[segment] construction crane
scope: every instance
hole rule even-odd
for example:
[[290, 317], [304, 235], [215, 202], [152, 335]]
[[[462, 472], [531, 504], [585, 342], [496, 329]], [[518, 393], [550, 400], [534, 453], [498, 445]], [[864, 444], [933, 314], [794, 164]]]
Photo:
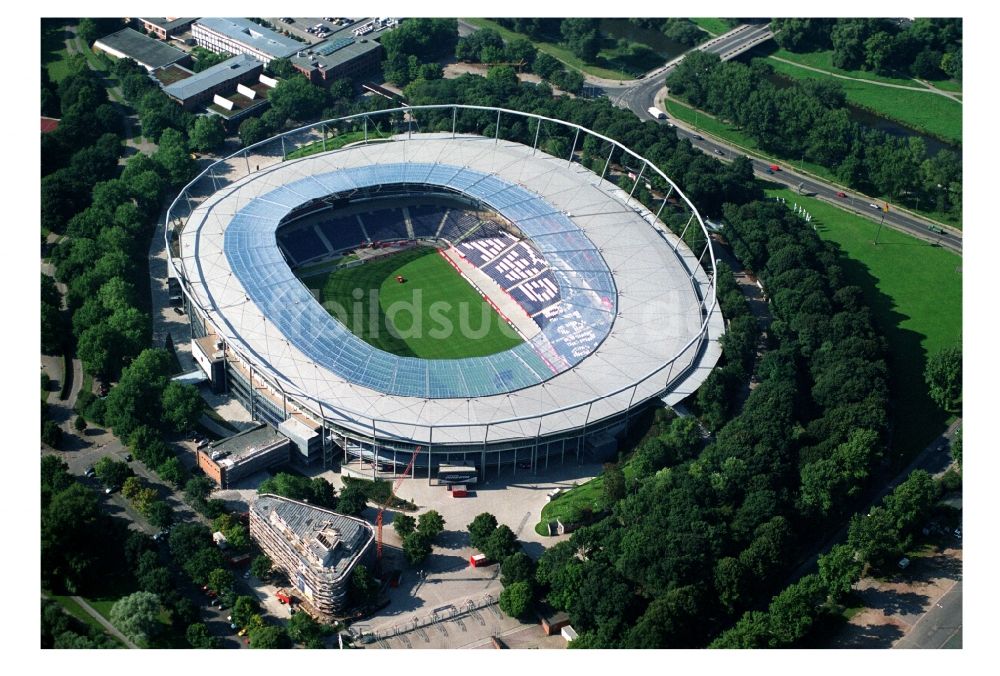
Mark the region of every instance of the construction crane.
[[[383, 548], [383, 539], [382, 535], [384, 510], [388, 507], [392, 497], [403, 481], [409, 474], [413, 467], [416, 458], [422, 447], [416, 446], [407, 466], [403, 473], [396, 480], [384, 503], [380, 506], [376, 517], [377, 539], [376, 562], [376, 570], [381, 573], [382, 556]], [[373, 455], [373, 462], [377, 462], [377, 458]]]

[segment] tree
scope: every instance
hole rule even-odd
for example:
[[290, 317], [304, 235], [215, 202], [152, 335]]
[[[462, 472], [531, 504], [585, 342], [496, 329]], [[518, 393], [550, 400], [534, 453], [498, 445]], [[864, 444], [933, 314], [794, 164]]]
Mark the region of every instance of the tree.
[[612, 509], [616, 503], [624, 497], [626, 493], [625, 478], [624, 474], [618, 466], [613, 464], [607, 464], [604, 471], [602, 489], [602, 498], [601, 502], [603, 509], [608, 510]]
[[512, 530], [505, 524], [500, 524], [493, 532], [483, 544], [481, 548], [483, 553], [492, 561], [498, 562], [503, 561], [503, 559], [519, 550], [519, 544]]
[[88, 425], [87, 421], [83, 417], [78, 415], [74, 420], [74, 429], [79, 433], [83, 433], [87, 429]]
[[290, 640], [311, 649], [319, 649], [324, 647], [324, 627], [314, 620], [308, 613], [302, 612], [296, 612], [289, 620], [286, 626], [287, 635]]
[[185, 496], [187, 500], [193, 503], [203, 503], [215, 488], [215, 484], [207, 477], [203, 476], [197, 476], [189, 479], [185, 485], [184, 490]]
[[181, 488], [184, 484], [186, 479], [186, 470], [180, 460], [176, 455], [168, 458], [156, 467], [156, 472], [161, 479], [168, 482], [177, 488]]
[[172, 431], [180, 433], [193, 428], [199, 420], [205, 405], [196, 387], [172, 381], [164, 389], [162, 397], [162, 417]]
[[442, 516], [436, 510], [429, 510], [419, 516], [418, 524], [419, 531], [432, 540], [443, 531], [445, 522]]
[[506, 587], [514, 583], [523, 581], [533, 585], [535, 574], [535, 565], [531, 558], [524, 553], [519, 551], [507, 557], [502, 561], [501, 568], [501, 583]]
[[[280, 627], [267, 626], [251, 629], [248, 633], [251, 648], [258, 649], [267, 649], [288, 648], [288, 636]], [[305, 614], [301, 612], [297, 614]]]
[[210, 589], [220, 594], [231, 591], [235, 585], [235, 578], [230, 570], [222, 568], [218, 568], [211, 571], [208, 576], [207, 584]]
[[273, 563], [269, 557], [265, 554], [260, 554], [253, 559], [251, 563], [250, 570], [251, 574], [258, 579], [263, 580], [267, 580], [271, 573], [273, 567]]
[[187, 143], [182, 133], [169, 127], [163, 131], [159, 138], [157, 151], [153, 154], [153, 159], [161, 166], [170, 184], [178, 188], [190, 181], [197, 171], [197, 163], [190, 157]]
[[396, 533], [400, 538], [404, 538], [408, 535], [416, 530], [416, 520], [411, 516], [397, 512], [393, 517], [393, 527]]
[[121, 490], [122, 496], [131, 501], [139, 494], [143, 487], [142, 479], [137, 476], [130, 476], [123, 482]]
[[115, 488], [121, 487], [124, 483], [133, 473], [128, 464], [122, 461], [117, 461], [108, 456], [104, 456], [97, 461], [94, 466], [94, 470], [98, 479], [104, 486]]
[[366, 566], [356, 566], [352, 572], [349, 591], [352, 605], [367, 605], [372, 603], [376, 600], [379, 590], [379, 584]]
[[367, 505], [367, 498], [363, 487], [356, 482], [349, 482], [341, 491], [337, 505], [337, 511], [347, 515], [355, 515], [360, 514]]
[[220, 147], [225, 139], [225, 130], [220, 117], [213, 115], [203, 115], [197, 117], [189, 135], [189, 141], [192, 148], [199, 151], [208, 152], [214, 151]]
[[79, 22], [76, 29], [77, 35], [80, 38], [89, 46], [100, 37], [99, 29], [95, 21], [89, 18], [82, 18]]
[[144, 513], [152, 525], [161, 529], [166, 529], [173, 523], [174, 515], [173, 510], [167, 502], [163, 500], [155, 500], [149, 504]]
[[525, 581], [520, 581], [512, 584], [504, 589], [501, 593], [499, 599], [499, 605], [502, 611], [509, 616], [515, 618], [520, 618], [525, 616], [530, 609], [533, 601], [533, 591], [531, 585]]
[[64, 349], [65, 335], [65, 324], [63, 315], [58, 306], [43, 302], [41, 306], [41, 350], [43, 354], [55, 355], [61, 354]]
[[959, 428], [955, 433], [951, 443], [950, 451], [952, 458], [957, 464], [960, 471], [962, 468], [962, 428]]
[[405, 556], [411, 565], [418, 565], [424, 561], [432, 552], [431, 539], [418, 530], [406, 536], [403, 540], [403, 548]]
[[561, 62], [545, 52], [539, 52], [536, 56], [531, 70], [545, 80], [550, 80], [553, 74], [562, 68]]
[[269, 76], [279, 78], [288, 78], [293, 76], [298, 73], [288, 57], [283, 58], [272, 59], [265, 68], [265, 71]]
[[244, 147], [250, 146], [266, 139], [271, 135], [271, 131], [260, 119], [251, 117], [243, 121], [238, 128], [238, 134], [241, 142]]
[[138, 643], [146, 643], [157, 631], [160, 626], [158, 617], [161, 609], [159, 598], [155, 594], [144, 591], [140, 591], [121, 598], [112, 606], [109, 618], [112, 624], [130, 639]]
[[189, 625], [185, 633], [185, 637], [192, 648], [207, 649], [214, 649], [220, 647], [220, 642], [218, 638], [210, 634], [207, 627], [204, 623], [199, 622], [194, 624]]
[[601, 40], [598, 31], [598, 20], [591, 18], [567, 18], [562, 21], [560, 29], [564, 44], [577, 56], [586, 62], [592, 62], [596, 57], [600, 49]]
[[480, 513], [467, 527], [470, 537], [470, 542], [473, 548], [478, 549], [482, 551], [488, 539], [496, 529], [498, 524], [496, 517], [489, 513]]
[[848, 544], [837, 544], [828, 553], [820, 556], [818, 560], [819, 574], [832, 600], [839, 601], [849, 594], [855, 582], [860, 579], [864, 563], [856, 559], [854, 550]]
[[931, 398], [944, 410], [952, 412], [959, 410], [961, 406], [962, 396], [962, 351], [961, 344], [941, 349], [928, 359], [924, 374]]
[[244, 628], [248, 626], [252, 617], [258, 616], [259, 610], [259, 603], [256, 598], [249, 596], [240, 596], [236, 598], [233, 606], [231, 615], [233, 619], [233, 623], [239, 627]]
[[283, 119], [292, 119], [300, 121], [309, 120], [319, 115], [326, 104], [326, 94], [325, 90], [312, 84], [301, 74], [296, 74], [279, 82], [277, 86], [268, 92], [268, 99], [271, 104], [271, 108]]

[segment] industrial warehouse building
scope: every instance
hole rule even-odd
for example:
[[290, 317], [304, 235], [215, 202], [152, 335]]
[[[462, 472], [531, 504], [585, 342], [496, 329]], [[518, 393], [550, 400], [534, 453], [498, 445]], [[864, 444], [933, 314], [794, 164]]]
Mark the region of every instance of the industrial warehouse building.
[[244, 18], [226, 18], [204, 17], [192, 25], [192, 34], [198, 45], [216, 53], [247, 54], [266, 64], [276, 58], [291, 57], [304, 47], [304, 43], [298, 42]]
[[290, 461], [293, 447], [292, 441], [270, 425], [260, 424], [258, 426], [209, 445], [206, 449], [197, 451], [197, 466], [222, 488], [228, 488], [243, 478], [260, 471], [280, 465], [286, 464]]
[[154, 34], [161, 40], [165, 40], [188, 29], [195, 20], [195, 17], [184, 18], [170, 17], [159, 17], [155, 18], [139, 18], [135, 19], [145, 32]]
[[374, 554], [374, 528], [363, 520], [312, 506], [306, 503], [268, 494], [259, 496], [251, 505], [249, 512], [250, 536], [276, 566], [287, 574], [292, 586], [301, 593], [309, 607], [322, 617], [331, 619], [343, 614], [347, 607], [348, 587], [352, 571], [357, 564], [369, 564]]
[[[193, 110], [199, 106], [211, 104], [216, 96], [237, 90], [240, 85], [256, 84], [263, 69], [263, 64], [251, 56], [240, 54], [207, 69], [163, 87], [163, 91], [186, 110]], [[257, 100], [256, 92], [247, 90], [249, 100]]]
[[164, 68], [173, 64], [186, 64], [190, 62], [190, 58], [188, 54], [156, 39], [147, 36], [131, 28], [125, 28], [95, 41], [93, 47], [102, 51], [116, 58], [131, 58], [150, 72], [160, 68]]
[[379, 68], [382, 56], [382, 47], [378, 42], [369, 39], [352, 37], [347, 31], [340, 31], [329, 39], [315, 45], [291, 58], [292, 65], [314, 84], [325, 86], [336, 79], [352, 78], [371, 73]]

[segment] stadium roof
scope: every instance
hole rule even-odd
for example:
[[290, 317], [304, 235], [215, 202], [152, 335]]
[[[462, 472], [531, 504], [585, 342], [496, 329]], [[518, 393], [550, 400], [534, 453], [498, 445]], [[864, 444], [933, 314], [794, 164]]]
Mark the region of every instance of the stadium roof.
[[112, 50], [120, 53], [151, 70], [169, 65], [187, 57], [186, 53], [161, 41], [147, 36], [131, 28], [125, 28], [121, 30], [101, 38], [95, 44], [103, 45]]
[[248, 54], [239, 54], [205, 70], [175, 82], [165, 87], [162, 91], [175, 98], [183, 101], [198, 95], [207, 90], [229, 81], [233, 80], [256, 68], [262, 70], [262, 63]]
[[279, 496], [264, 494], [253, 501], [250, 508], [267, 522], [275, 533], [295, 550], [302, 564], [318, 572], [324, 572], [334, 581], [348, 572], [358, 557], [374, 539], [373, 527], [361, 519], [344, 515]]
[[231, 39], [253, 47], [258, 50], [274, 58], [288, 57], [302, 49], [305, 45], [265, 27], [244, 18], [228, 18], [204, 17], [199, 19], [197, 23]]
[[[191, 293], [228, 344], [276, 380], [316, 415], [360, 433], [376, 424], [380, 435], [427, 443], [433, 425], [433, 445], [481, 443], [487, 431], [491, 441], [567, 431], [624, 411], [634, 404], [662, 394], [667, 385], [677, 402], [695, 390], [717, 360], [722, 317], [715, 312], [707, 350], [698, 340], [705, 317], [700, 297], [709, 283], [695, 256], [647, 210], [614, 185], [587, 170], [516, 143], [477, 136], [414, 134], [412, 140], [357, 146], [271, 166], [234, 183], [207, 198], [193, 211], [181, 236], [181, 257]], [[425, 374], [426, 380], [385, 386], [385, 369], [396, 357], [364, 344], [340, 339], [340, 352], [317, 350], [336, 325], [291, 273], [275, 242], [274, 227], [295, 206], [350, 185], [430, 179], [446, 184], [452, 179], [498, 211], [509, 210], [514, 221], [561, 274], [560, 288], [575, 288], [581, 302], [581, 327], [566, 339], [580, 340], [587, 353], [552, 374], [529, 342], [477, 362], [470, 372], [453, 360], [422, 361], [392, 373]], [[590, 302], [604, 290], [616, 294], [609, 312]], [[448, 391], [458, 383], [473, 389]], [[431, 382], [431, 368], [441, 371]], [[611, 324], [601, 328], [602, 316]]]

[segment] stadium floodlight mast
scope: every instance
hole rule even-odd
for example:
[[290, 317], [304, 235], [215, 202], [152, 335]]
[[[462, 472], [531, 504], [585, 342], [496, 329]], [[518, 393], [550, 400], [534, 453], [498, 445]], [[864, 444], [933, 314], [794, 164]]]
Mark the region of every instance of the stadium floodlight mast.
[[[458, 104], [433, 104], [359, 113], [306, 125], [251, 145], [215, 162], [200, 172], [174, 199], [167, 211], [165, 237], [169, 265], [181, 283], [182, 291], [201, 322], [210, 322], [217, 335], [226, 341], [227, 347], [238, 351], [238, 358], [250, 371], [251, 394], [255, 378], [282, 393], [288, 411], [288, 398], [318, 414], [322, 421], [325, 447], [328, 443], [327, 433], [334, 428], [358, 434], [357, 420], [371, 421], [372, 461], [377, 462], [380, 437], [384, 440], [404, 441], [390, 431], [380, 435], [376, 424], [411, 426], [414, 431], [412, 441], [428, 448], [436, 429], [460, 428], [480, 428], [484, 472], [487, 449], [492, 441], [506, 442], [511, 424], [537, 422], [534, 445], [545, 435], [549, 444], [562, 438], [564, 454], [566, 437], [563, 431], [542, 431], [542, 422], [549, 417], [557, 425], [557, 416], [567, 416], [574, 411], [583, 421], [583, 439], [607, 418], [605, 405], [593, 420], [596, 403], [622, 395], [628, 401], [619, 415], [627, 420], [632, 409], [649, 401], [648, 391], [654, 382], [661, 394], [699, 370], [698, 356], [705, 341], [717, 341], [722, 332], [716, 296], [717, 268], [710, 234], [699, 212], [676, 183], [653, 163], [614, 139], [575, 123], [507, 108]], [[655, 214], [648, 213], [657, 222], [667, 202], [686, 205], [690, 216], [679, 236], [674, 235], [673, 248], [692, 285], [702, 313], [698, 327], [669, 360], [638, 376], [630, 376], [630, 381], [562, 406], [555, 406], [536, 413], [515, 414], [479, 421], [425, 423], [418, 420], [390, 420], [313, 396], [294, 382], [286, 380], [280, 384], [266, 361], [261, 359], [242, 337], [223, 330], [216, 317], [218, 308], [204, 306], [194, 287], [205, 284], [200, 276], [188, 275], [188, 269], [194, 262], [174, 253], [171, 240], [174, 233], [183, 229], [194, 210], [190, 202], [191, 194], [216, 193], [262, 169], [273, 167], [287, 157], [287, 141], [297, 148], [296, 138], [305, 138], [318, 131], [324, 139], [328, 130], [363, 125], [365, 145], [369, 142], [368, 124], [371, 117], [403, 115], [408, 123], [406, 134], [394, 134], [392, 141], [406, 141], [413, 138], [412, 123], [416, 112], [451, 112], [453, 139], [461, 133], [456, 115], [461, 111], [494, 112], [497, 116], [494, 142], [499, 143], [502, 115], [534, 122], [536, 128], [530, 154], [536, 155], [542, 124], [550, 124], [573, 131], [573, 142], [568, 160], [571, 166], [582, 133], [610, 146], [610, 150], [600, 177], [602, 184], [617, 151], [630, 163], [637, 162], [641, 165], [630, 193], [622, 192], [620, 201], [628, 205], [645, 173], [655, 173], [667, 190]], [[704, 247], [689, 259], [677, 252], [694, 223], [701, 229]], [[245, 177], [231, 170], [242, 155], [247, 171]], [[274, 142], [281, 143], [281, 154], [260, 152]], [[188, 202], [187, 218], [177, 212], [182, 199]], [[261, 163], [253, 171], [249, 158], [252, 152]], [[203, 180], [210, 183], [211, 190], [197, 190]], [[422, 426], [424, 434], [415, 434]], [[494, 430], [500, 431], [492, 440]]]

